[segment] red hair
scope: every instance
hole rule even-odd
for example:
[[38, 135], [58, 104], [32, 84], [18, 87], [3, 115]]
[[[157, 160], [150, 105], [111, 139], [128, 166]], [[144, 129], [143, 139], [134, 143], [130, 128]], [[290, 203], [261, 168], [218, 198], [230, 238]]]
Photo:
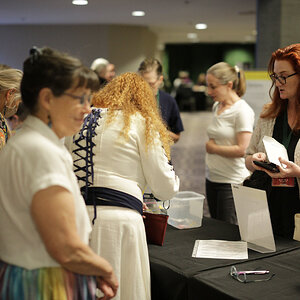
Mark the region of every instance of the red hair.
[[[269, 75], [273, 74], [274, 70], [274, 66], [275, 60], [284, 60], [290, 62], [295, 72], [300, 74], [300, 43], [296, 44], [293, 44], [283, 48], [278, 49], [272, 53], [272, 55], [268, 65], [268, 71]], [[275, 118], [285, 109], [286, 101], [282, 101], [280, 97], [278, 89], [274, 87], [275, 83], [274, 81], [269, 91], [272, 102], [265, 105], [263, 111], [261, 115], [262, 118]], [[297, 90], [297, 101], [296, 105], [297, 115], [300, 115], [300, 83]], [[300, 117], [297, 121], [293, 130], [300, 130]], [[272, 92], [273, 87], [274, 89], [273, 94]]]

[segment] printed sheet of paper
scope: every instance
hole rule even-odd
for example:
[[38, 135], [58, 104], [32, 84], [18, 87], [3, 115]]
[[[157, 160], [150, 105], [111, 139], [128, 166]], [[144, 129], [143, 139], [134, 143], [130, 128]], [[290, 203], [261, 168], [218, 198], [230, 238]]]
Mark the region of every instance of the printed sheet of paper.
[[264, 136], [263, 139], [263, 141], [267, 156], [270, 162], [271, 162], [277, 165], [281, 166], [281, 163], [280, 163], [278, 158], [280, 157], [285, 159], [289, 161], [288, 156], [286, 148], [280, 143], [273, 138], [268, 136]]
[[234, 241], [212, 240], [196, 240], [195, 243], [192, 255], [192, 257], [199, 258], [204, 258], [225, 259], [248, 259], [247, 243], [243, 241]]

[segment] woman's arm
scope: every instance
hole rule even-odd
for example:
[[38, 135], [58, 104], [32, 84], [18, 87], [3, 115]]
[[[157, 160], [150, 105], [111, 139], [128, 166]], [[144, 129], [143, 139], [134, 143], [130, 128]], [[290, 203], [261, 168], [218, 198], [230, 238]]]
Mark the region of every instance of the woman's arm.
[[73, 272], [81, 274], [99, 276], [109, 285], [115, 295], [118, 287], [118, 283], [112, 268], [110, 264], [104, 259], [94, 253], [90, 247], [82, 242], [77, 232], [75, 216], [75, 209], [73, 195], [66, 189], [60, 186], [53, 186], [39, 191], [34, 195], [31, 206], [31, 214], [47, 250], [54, 259], [65, 268]]
[[177, 134], [169, 130], [170, 131], [168, 131], [170, 136], [174, 143], [178, 142], [178, 141], [180, 138], [180, 133]]
[[232, 158], [243, 157], [248, 146], [251, 138], [252, 134], [251, 132], [238, 132], [236, 136], [237, 138], [237, 143], [238, 144], [229, 146], [216, 144], [214, 139], [210, 139], [206, 144], [206, 151], [211, 154], [216, 154], [225, 157]]

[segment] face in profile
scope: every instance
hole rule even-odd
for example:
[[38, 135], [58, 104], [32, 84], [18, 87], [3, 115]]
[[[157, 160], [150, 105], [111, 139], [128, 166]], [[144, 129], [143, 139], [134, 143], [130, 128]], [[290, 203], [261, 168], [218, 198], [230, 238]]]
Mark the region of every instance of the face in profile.
[[90, 106], [90, 97], [91, 93], [90, 89], [86, 89], [85, 87], [75, 88], [71, 88], [65, 91], [62, 95], [58, 97], [54, 97], [50, 107], [50, 112], [52, 124], [52, 128], [59, 138], [73, 135], [79, 131], [83, 123], [85, 115], [91, 111]]
[[211, 74], [207, 74], [206, 76], [207, 90], [207, 94], [215, 101], [219, 102], [223, 102], [228, 96], [228, 86], [225, 84], [221, 84], [219, 80], [214, 76]]
[[273, 81], [275, 81], [275, 84], [278, 89], [279, 93], [281, 99], [288, 99], [292, 100], [296, 98], [297, 98], [297, 92], [299, 84], [299, 76], [295, 71], [292, 65], [289, 61], [285, 60], [275, 60], [274, 64], [274, 68], [272, 76], [271, 76]]
[[109, 82], [114, 78], [115, 78], [116, 73], [115, 70], [115, 66], [116, 65], [109, 63], [106, 68], [106, 72], [105, 79]]

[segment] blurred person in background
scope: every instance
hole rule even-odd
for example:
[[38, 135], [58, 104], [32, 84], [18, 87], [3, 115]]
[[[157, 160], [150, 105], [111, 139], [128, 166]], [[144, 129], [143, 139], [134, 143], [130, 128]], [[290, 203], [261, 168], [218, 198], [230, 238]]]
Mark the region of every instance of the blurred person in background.
[[109, 64], [108, 60], [107, 60], [103, 58], [96, 58], [92, 63], [90, 68], [97, 74], [99, 80], [100, 86], [100, 88], [102, 88], [106, 85], [108, 81], [106, 77], [107, 72], [107, 68]]
[[113, 78], [114, 79], [116, 75], [115, 66], [114, 64], [110, 63], [109, 62], [106, 68], [106, 70], [105, 79], [108, 81], [106, 82], [110, 82]]
[[177, 104], [175, 99], [170, 95], [163, 91], [159, 89], [163, 82], [162, 65], [157, 59], [153, 58], [149, 58], [142, 61], [138, 69], [138, 73], [148, 82], [152, 89], [153, 93], [156, 98], [157, 104], [160, 110], [163, 121], [164, 120], [170, 135], [174, 143], [178, 142], [181, 133], [184, 129]]
[[21, 101], [19, 105], [16, 113], [12, 116], [7, 119], [7, 122], [11, 131], [12, 136], [16, 131], [17, 130], [19, 129], [26, 118], [27, 116], [27, 111], [22, 101]]
[[22, 71], [15, 69], [7, 68], [0, 70], [0, 151], [4, 147], [11, 135], [9, 127], [6, 120], [15, 114], [18, 108], [18, 106], [21, 100], [20, 88], [20, 84], [22, 77]]

